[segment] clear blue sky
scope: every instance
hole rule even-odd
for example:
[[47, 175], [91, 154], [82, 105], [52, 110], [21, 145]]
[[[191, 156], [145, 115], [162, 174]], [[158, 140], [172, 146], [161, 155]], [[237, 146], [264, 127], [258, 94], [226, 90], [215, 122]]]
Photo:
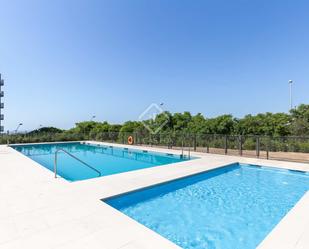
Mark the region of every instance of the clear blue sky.
[[37, 128], [40, 124], [69, 128], [77, 121], [89, 119], [95, 113], [98, 120], [107, 120], [113, 123], [119, 123], [129, 119], [138, 119], [139, 114], [151, 103], [164, 102], [167, 110], [174, 112], [190, 111], [194, 114], [200, 112], [209, 117], [227, 113], [240, 117], [248, 113], [270, 112], [284, 112], [288, 110], [289, 102], [288, 79], [294, 79], [294, 104], [309, 103], [309, 2], [305, 0], [215, 0], [83, 0], [27, 0], [0, 0], [1, 7], [0, 22], [0, 71], [6, 80], [5, 116], [5, 129], [15, 129], [17, 124], [22, 121], [26, 130]]

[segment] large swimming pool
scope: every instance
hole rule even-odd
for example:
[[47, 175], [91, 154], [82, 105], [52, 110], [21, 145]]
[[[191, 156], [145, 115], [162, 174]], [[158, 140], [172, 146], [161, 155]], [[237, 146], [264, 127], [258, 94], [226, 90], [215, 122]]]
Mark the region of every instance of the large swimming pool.
[[105, 202], [158, 233], [185, 249], [254, 249], [278, 223], [305, 193], [309, 188], [309, 175], [305, 173], [248, 165], [233, 164], [228, 166], [197, 175], [174, 181], [106, 200]]
[[74, 181], [109, 175], [124, 172], [146, 168], [174, 163], [188, 160], [188, 158], [183, 158], [179, 155], [159, 153], [147, 151], [137, 150], [119, 147], [102, 145], [86, 144], [78, 142], [79, 143], [64, 143], [42, 144], [22, 145], [12, 146], [13, 148], [34, 160], [43, 166], [52, 171], [54, 170], [55, 151], [60, 148], [68, 152], [87, 164], [93, 168], [88, 167], [84, 164], [68, 155], [62, 151], [58, 151], [57, 168], [58, 175], [70, 181]]

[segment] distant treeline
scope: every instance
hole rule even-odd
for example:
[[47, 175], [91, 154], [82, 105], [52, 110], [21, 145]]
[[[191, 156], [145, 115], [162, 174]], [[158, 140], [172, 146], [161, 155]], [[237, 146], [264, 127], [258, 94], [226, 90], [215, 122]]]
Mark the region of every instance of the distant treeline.
[[38, 135], [41, 133], [55, 133], [78, 134], [86, 134], [93, 135], [108, 132], [118, 132], [147, 134], [149, 131], [144, 124], [154, 131], [160, 128], [160, 133], [181, 132], [200, 134], [253, 135], [282, 136], [304, 136], [309, 135], [309, 105], [302, 104], [288, 113], [272, 113], [268, 112], [255, 115], [248, 114], [242, 118], [236, 118], [229, 114], [222, 115], [214, 118], [209, 118], [205, 117], [201, 114], [191, 115], [190, 112], [176, 113], [171, 113], [167, 111], [156, 116], [154, 120], [138, 121], [128, 121], [122, 124], [111, 124], [106, 121], [102, 122], [90, 121], [78, 122], [74, 128], [67, 130], [62, 130], [52, 127], [45, 127], [32, 131], [28, 134]]

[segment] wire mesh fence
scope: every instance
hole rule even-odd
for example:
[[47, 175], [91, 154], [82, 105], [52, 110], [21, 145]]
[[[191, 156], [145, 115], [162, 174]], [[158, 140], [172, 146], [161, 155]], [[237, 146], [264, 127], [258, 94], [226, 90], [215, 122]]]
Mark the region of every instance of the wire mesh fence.
[[162, 147], [171, 149], [188, 150], [199, 152], [231, 155], [262, 158], [267, 159], [273, 159], [303, 162], [309, 163], [309, 137], [303, 136], [304, 137], [294, 136], [278, 137], [251, 135], [233, 135], [211, 134], [201, 134], [178, 132], [163, 132], [155, 134], [147, 133], [125, 132], [120, 132], [78, 133], [63, 132], [61, 133], [17, 134], [0, 134], [0, 144], [36, 143], [66, 141], [76, 141], [89, 140], [106, 142], [124, 144], [128, 144], [128, 138], [131, 136], [134, 145], [140, 145], [158, 147]]

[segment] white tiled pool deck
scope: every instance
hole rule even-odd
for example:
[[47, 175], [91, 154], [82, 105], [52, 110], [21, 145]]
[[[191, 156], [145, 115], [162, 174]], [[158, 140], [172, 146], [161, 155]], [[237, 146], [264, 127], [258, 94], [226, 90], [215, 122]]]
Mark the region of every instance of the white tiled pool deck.
[[[102, 202], [101, 199], [148, 186], [237, 162], [309, 171], [309, 164], [305, 164], [238, 157], [198, 153], [192, 153], [193, 157], [198, 155], [199, 159], [172, 164], [168, 166], [161, 166], [134, 171], [82, 181], [70, 182], [60, 178], [55, 179], [52, 172], [11, 148], [1, 144], [0, 152], [0, 249], [7, 249], [49, 249], [53, 248], [66, 249], [173, 249], [180, 248], [166, 239]], [[296, 205], [283, 219], [258, 247], [258, 249], [309, 249], [309, 193], [308, 191]], [[131, 146], [132, 148], [143, 149], [179, 154], [179, 151], [137, 146]], [[122, 146], [114, 144], [112, 146]]]

